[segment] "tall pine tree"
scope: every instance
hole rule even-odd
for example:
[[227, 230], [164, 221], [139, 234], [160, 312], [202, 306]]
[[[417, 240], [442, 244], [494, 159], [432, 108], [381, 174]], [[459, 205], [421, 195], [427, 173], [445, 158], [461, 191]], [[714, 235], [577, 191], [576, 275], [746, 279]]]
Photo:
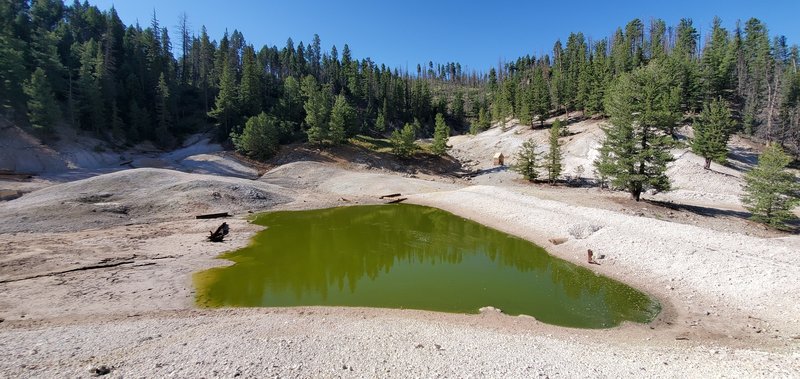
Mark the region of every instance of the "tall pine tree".
[[622, 75], [610, 89], [606, 99], [606, 108], [611, 117], [611, 126], [604, 130], [606, 135], [600, 150], [600, 159], [594, 163], [601, 176], [610, 178], [612, 186], [628, 191], [634, 200], [639, 201], [641, 193], [649, 189], [663, 191], [671, 189], [669, 179], [666, 175], [666, 165], [673, 159], [669, 150], [672, 144], [669, 132], [680, 116], [680, 110], [675, 106], [673, 85], [664, 69], [655, 63], [635, 70], [631, 74]]
[[693, 152], [705, 158], [705, 163], [704, 168], [709, 169], [712, 161], [722, 164], [726, 161], [728, 152], [727, 144], [733, 129], [733, 121], [728, 107], [726, 102], [720, 99], [717, 99], [705, 105], [703, 110], [694, 124], [694, 139], [691, 145]]

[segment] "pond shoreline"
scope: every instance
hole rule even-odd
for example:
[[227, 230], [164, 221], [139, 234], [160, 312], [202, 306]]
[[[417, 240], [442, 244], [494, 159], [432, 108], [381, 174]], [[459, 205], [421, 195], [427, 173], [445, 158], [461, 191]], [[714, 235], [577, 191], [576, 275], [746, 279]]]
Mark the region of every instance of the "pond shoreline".
[[[376, 186], [387, 193], [404, 184], [408, 202], [436, 207], [539, 244], [554, 255], [626, 283], [657, 298], [665, 309], [649, 326], [629, 323], [607, 330], [572, 329], [543, 324], [530, 317], [495, 314], [464, 315], [408, 310], [315, 307], [196, 310], [191, 273], [231, 263], [217, 258], [220, 253], [244, 246], [261, 227], [246, 222], [246, 208], [239, 208], [239, 217], [227, 219], [232, 231], [227, 241], [216, 245], [203, 239], [221, 220], [196, 220], [174, 209], [151, 211], [143, 222], [128, 226], [111, 219], [94, 227], [54, 233], [30, 224], [31, 233], [0, 233], [0, 279], [25, 279], [0, 284], [0, 372], [8, 376], [90, 376], [90, 367], [113, 366], [112, 376], [256, 376], [322, 377], [341, 376], [529, 376], [572, 377], [597, 376], [710, 376], [767, 377], [800, 375], [798, 304], [797, 262], [787, 261], [798, 238], [758, 238], [549, 200], [526, 189], [485, 186], [442, 185], [405, 178], [335, 172], [320, 187], [284, 190], [289, 202], [251, 210], [309, 209], [380, 202], [360, 186]], [[95, 265], [99, 262], [134, 262], [109, 268], [48, 275], [69, 268]], [[605, 256], [597, 266], [585, 263], [587, 247]], [[96, 219], [96, 212], [72, 216], [77, 224]], [[563, 244], [551, 245], [550, 238], [568, 238]]]

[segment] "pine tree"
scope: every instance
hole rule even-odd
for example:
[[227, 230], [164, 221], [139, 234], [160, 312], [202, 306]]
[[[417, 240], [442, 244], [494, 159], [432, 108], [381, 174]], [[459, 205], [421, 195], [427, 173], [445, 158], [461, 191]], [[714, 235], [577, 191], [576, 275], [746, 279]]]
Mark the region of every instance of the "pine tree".
[[550, 130], [549, 143], [549, 150], [544, 159], [544, 167], [547, 172], [549, 182], [554, 185], [562, 171], [562, 160], [563, 158], [559, 142], [559, 138], [562, 132], [561, 123], [558, 118], [553, 124]]
[[163, 73], [162, 73], [159, 78], [158, 84], [156, 88], [156, 108], [155, 108], [157, 120], [156, 137], [156, 143], [163, 147], [171, 147], [174, 145], [175, 141], [171, 131], [172, 125], [172, 119], [169, 105], [170, 103], [170, 92]]
[[586, 71], [591, 71], [591, 77], [589, 78], [590, 86], [587, 97], [586, 104], [587, 111], [591, 113], [604, 113], [605, 109], [603, 103], [606, 91], [610, 81], [612, 72], [611, 61], [606, 53], [607, 45], [606, 40], [601, 40], [595, 44], [591, 62], [591, 68]]
[[432, 148], [433, 153], [437, 155], [444, 155], [447, 150], [447, 141], [449, 137], [450, 128], [446, 124], [443, 116], [441, 113], [437, 113], [435, 120], [434, 139], [433, 143]]
[[[385, 107], [382, 107], [378, 112], [375, 123], [375, 130], [379, 133], [383, 134], [386, 130], [386, 112], [384, 111]], [[386, 101], [384, 98], [384, 105], [386, 105]]]
[[537, 150], [537, 145], [534, 139], [530, 139], [523, 143], [523, 144], [516, 154], [517, 163], [511, 167], [512, 169], [522, 175], [527, 181], [535, 181], [539, 176], [538, 170], [540, 166], [539, 158], [540, 154]]
[[242, 72], [241, 83], [239, 89], [239, 102], [241, 111], [243, 116], [253, 116], [259, 114], [262, 110], [263, 89], [262, 88], [262, 78], [256, 63], [255, 52], [253, 46], [246, 46], [243, 51], [242, 64]]
[[629, 74], [622, 75], [612, 87], [606, 97], [606, 109], [611, 116], [611, 127], [604, 129], [606, 136], [600, 149], [600, 159], [594, 163], [598, 171], [602, 176], [610, 178], [613, 186], [627, 190], [635, 201], [639, 201], [642, 192], [651, 189], [664, 191], [670, 189], [669, 179], [666, 175], [666, 165], [673, 159], [669, 150], [672, 144], [669, 132], [680, 116], [680, 110], [675, 106], [673, 89], [675, 85], [655, 61], [649, 65], [635, 70]]
[[478, 119], [470, 125], [470, 134], [477, 134], [484, 130], [488, 129], [490, 127], [491, 123], [487, 114], [486, 108], [481, 106], [478, 113]]
[[694, 129], [694, 139], [691, 145], [693, 152], [705, 158], [705, 163], [704, 168], [709, 169], [712, 161], [722, 164], [726, 161], [728, 152], [727, 144], [733, 127], [733, 121], [727, 103], [721, 99], [717, 99], [705, 105], [703, 111], [693, 125]]
[[18, 40], [0, 34], [0, 111], [4, 111], [9, 108], [12, 108], [22, 97], [23, 92], [21, 86], [27, 74], [25, 70], [23, 54], [21, 47], [22, 42]]
[[282, 142], [289, 142], [298, 138], [300, 133], [299, 127], [304, 121], [305, 116], [303, 94], [299, 83], [294, 77], [290, 76], [285, 79], [283, 86], [283, 91], [272, 113], [278, 118], [282, 120], [281, 125], [280, 138]]
[[728, 31], [721, 26], [721, 20], [715, 16], [713, 23], [711, 37], [704, 48], [701, 63], [701, 69], [703, 82], [705, 86], [705, 95], [706, 99], [714, 99], [721, 96], [729, 98], [731, 94], [727, 92], [731, 90], [733, 66], [734, 62], [729, 53], [729, 42]]
[[411, 156], [417, 148], [415, 141], [416, 136], [415, 127], [411, 124], [406, 123], [402, 130], [394, 130], [391, 135], [390, 140], [392, 153], [402, 158], [406, 158]]
[[519, 88], [519, 92], [517, 96], [517, 100], [518, 104], [516, 108], [517, 110], [517, 115], [520, 124], [525, 125], [531, 125], [533, 120], [532, 119], [532, 114], [533, 112], [531, 107], [532, 99], [532, 94], [533, 88], [530, 86], [526, 88]]
[[458, 123], [462, 123], [464, 119], [464, 104], [463, 93], [459, 90], [457, 90], [454, 95], [451, 107], [451, 114], [454, 120]]
[[766, 27], [759, 19], [751, 18], [745, 24], [745, 37], [742, 43], [742, 50], [744, 61], [744, 69], [742, 81], [745, 98], [743, 113], [743, 124], [747, 134], [755, 134], [764, 122], [762, 111], [766, 102], [769, 79], [768, 75], [771, 63], [769, 38]]
[[59, 107], [54, 98], [53, 92], [43, 69], [37, 68], [24, 86], [24, 91], [29, 99], [27, 103], [28, 109], [28, 115], [32, 126], [46, 133], [52, 132], [55, 123], [60, 116]]
[[222, 127], [221, 133], [225, 136], [229, 135], [237, 120], [238, 112], [237, 107], [239, 95], [238, 94], [234, 69], [227, 63], [223, 60], [222, 72], [220, 78], [220, 89], [215, 101], [215, 107], [207, 114], [217, 120], [217, 125]]
[[546, 80], [544, 76], [544, 72], [540, 66], [536, 67], [532, 80], [532, 96], [531, 101], [533, 114], [539, 119], [540, 126], [544, 126], [544, 122], [548, 115], [550, 110], [550, 93], [548, 89]]
[[781, 229], [787, 228], [787, 222], [797, 217], [791, 211], [795, 206], [800, 205], [800, 188], [797, 177], [785, 169], [792, 159], [776, 144], [771, 144], [759, 158], [757, 166], [745, 174], [745, 181], [744, 194], [741, 199], [745, 206], [752, 214], [751, 219]]
[[241, 135], [232, 132], [232, 140], [237, 151], [257, 159], [267, 159], [273, 156], [277, 152], [279, 145], [279, 119], [262, 112], [257, 116], [250, 117], [247, 121]]
[[103, 109], [103, 102], [100, 83], [96, 71], [98, 65], [97, 58], [99, 50], [97, 44], [93, 39], [91, 39], [79, 48], [81, 51], [78, 85], [80, 96], [80, 123], [82, 127], [93, 131], [97, 134], [104, 129], [105, 123], [105, 119]]
[[657, 61], [662, 60], [666, 55], [666, 33], [667, 29], [665, 21], [661, 19], [656, 19], [651, 21], [650, 32], [650, 44], [649, 42], [650, 59]]
[[307, 133], [309, 143], [316, 144], [321, 144], [330, 140], [329, 129], [330, 107], [330, 91], [326, 88], [320, 89], [315, 78], [309, 75], [304, 78], [301, 86], [305, 99], [304, 108], [306, 112], [305, 122], [308, 126]]
[[340, 93], [336, 98], [331, 111], [329, 127], [329, 139], [331, 144], [339, 144], [344, 142], [347, 134], [348, 130], [352, 128], [355, 122], [355, 111], [348, 103], [344, 95]]
[[617, 76], [630, 71], [631, 69], [631, 51], [630, 46], [626, 44], [626, 38], [621, 28], [618, 28], [613, 38], [611, 50], [611, 58], [613, 62], [613, 67], [614, 75]]

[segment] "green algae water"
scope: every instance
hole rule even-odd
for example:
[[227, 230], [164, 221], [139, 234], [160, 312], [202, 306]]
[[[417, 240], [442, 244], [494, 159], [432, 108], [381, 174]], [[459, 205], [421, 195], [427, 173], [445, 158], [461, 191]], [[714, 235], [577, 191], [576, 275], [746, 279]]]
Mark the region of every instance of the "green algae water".
[[491, 305], [510, 315], [526, 314], [546, 323], [572, 327], [591, 328], [613, 327], [623, 321], [648, 322], [661, 310], [658, 303], [633, 288], [549, 255], [539, 246], [438, 209], [414, 205], [375, 205], [346, 207], [306, 211], [282, 211], [260, 215], [253, 221], [268, 228], [255, 236], [250, 246], [220, 256], [236, 263], [231, 266], [211, 269], [194, 275], [198, 305], [208, 307], [310, 306], [314, 305], [401, 308], [477, 314], [479, 308]]

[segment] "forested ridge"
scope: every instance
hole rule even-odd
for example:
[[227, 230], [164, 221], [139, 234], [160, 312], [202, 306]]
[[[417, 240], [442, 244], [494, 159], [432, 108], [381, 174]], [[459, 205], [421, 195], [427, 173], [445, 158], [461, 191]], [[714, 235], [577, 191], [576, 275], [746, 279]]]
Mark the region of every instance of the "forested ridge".
[[214, 40], [202, 26], [198, 35], [192, 32], [185, 14], [171, 31], [154, 14], [149, 26], [124, 25], [114, 9], [104, 10], [76, 1], [67, 6], [59, 0], [2, 0], [0, 7], [0, 105], [6, 117], [47, 134], [61, 121], [104, 138], [130, 144], [148, 139], [167, 149], [183, 136], [215, 124], [220, 138], [255, 156], [268, 157], [279, 143], [306, 141], [317, 144], [337, 144], [356, 134], [387, 136], [409, 124], [417, 136], [433, 136], [438, 113], [455, 132], [478, 131], [514, 116], [522, 123], [536, 125], [552, 114], [574, 111], [603, 116], [609, 114], [609, 92], [636, 71], [647, 67], [659, 80], [662, 106], [677, 111], [678, 117], [659, 119], [667, 130], [689, 121], [715, 100], [729, 108], [735, 131], [779, 144], [800, 155], [800, 75], [797, 68], [800, 53], [781, 36], [770, 36], [764, 22], [752, 18], [727, 31], [718, 18], [702, 41], [691, 19], [683, 19], [674, 29], [658, 18], [645, 23], [636, 18], [607, 38], [591, 40], [581, 33], [570, 33], [565, 44], [557, 40], [550, 55], [522, 57], [484, 72], [463, 72], [460, 63], [420, 64], [410, 71], [352, 56], [348, 45], [323, 51], [319, 35], [307, 43], [288, 40], [284, 47], [251, 45], [237, 29]]

